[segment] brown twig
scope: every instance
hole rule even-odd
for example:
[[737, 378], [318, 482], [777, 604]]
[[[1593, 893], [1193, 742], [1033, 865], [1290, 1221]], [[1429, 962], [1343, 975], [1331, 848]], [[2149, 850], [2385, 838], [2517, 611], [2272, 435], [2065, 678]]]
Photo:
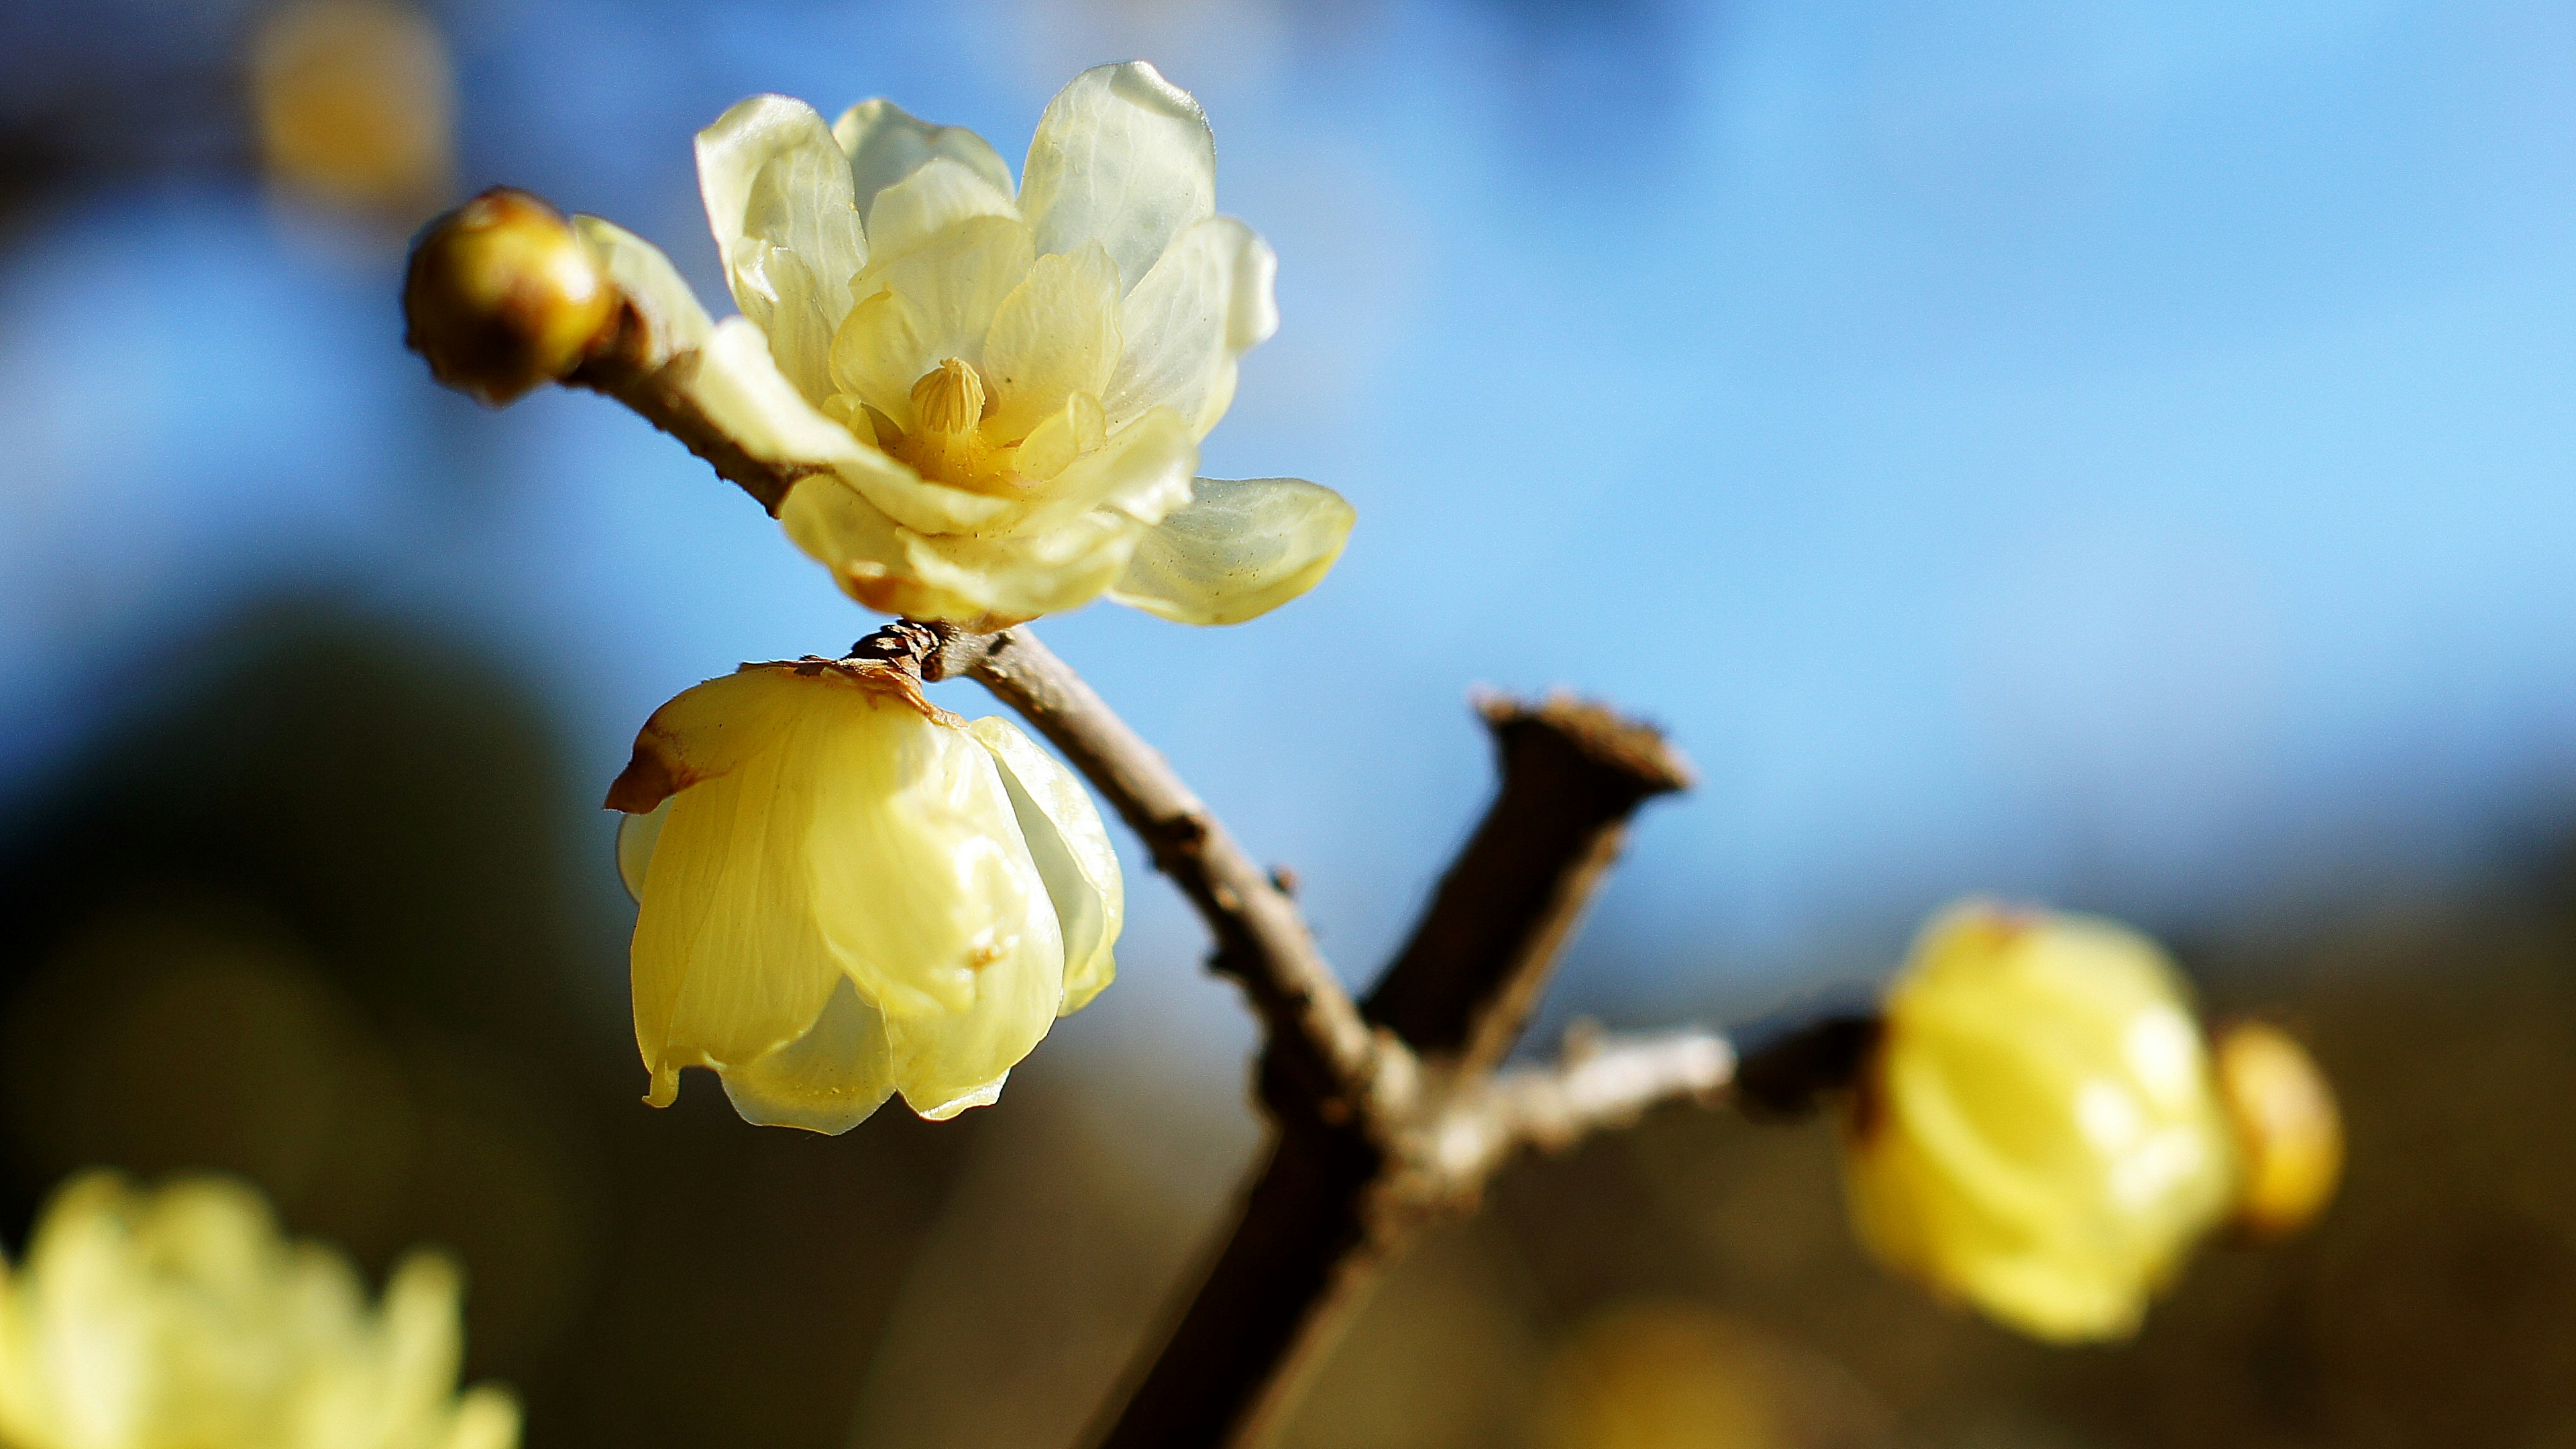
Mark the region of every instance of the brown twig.
[[[1263, 1071], [1263, 1095], [1279, 1131], [1205, 1277], [1169, 1334], [1149, 1352], [1094, 1438], [1101, 1449], [1258, 1444], [1274, 1427], [1377, 1277], [1435, 1216], [1473, 1202], [1487, 1174], [1520, 1145], [1569, 1134], [1583, 1112], [1642, 1109], [1646, 1100], [1603, 1091], [1609, 1078], [1577, 1061], [1551, 1091], [1518, 1080], [1498, 1094], [1485, 1083], [1492, 1063], [1509, 1050], [1561, 947], [1616, 851], [1627, 816], [1646, 799], [1684, 784], [1688, 769], [1658, 736], [1597, 706], [1557, 698], [1535, 708], [1488, 701], [1482, 711], [1496, 738], [1504, 781], [1482, 825], [1444, 879], [1411, 942], [1370, 1000], [1369, 1016], [1420, 1056], [1424, 1078], [1397, 1113], [1354, 1121], [1314, 1111], [1274, 1069]], [[1478, 1144], [1465, 1154], [1443, 1154], [1443, 1139]], [[1718, 1063], [1702, 1054], [1691, 1092]]]
[[1689, 766], [1655, 731], [1593, 703], [1558, 694], [1533, 707], [1497, 697], [1478, 702], [1501, 757], [1503, 788], [1473, 838], [1445, 876], [1410, 940], [1366, 1000], [1364, 1012], [1427, 1056], [1442, 1056], [1458, 1071], [1473, 1072], [1499, 1062], [1518, 1038], [1558, 953], [1619, 849], [1626, 820], [1645, 799], [1689, 787]]
[[1737, 1061], [1730, 1041], [1706, 1029], [1627, 1037], [1571, 1033], [1557, 1065], [1510, 1069], [1479, 1079], [1441, 1112], [1431, 1128], [1428, 1147], [1434, 1169], [1457, 1191], [1472, 1192], [1519, 1149], [1562, 1151], [1593, 1132], [1631, 1124], [1647, 1110], [1668, 1101], [1712, 1101], [1731, 1085]]
[[723, 432], [706, 413], [692, 384], [701, 358], [696, 350], [672, 350], [649, 320], [631, 301], [622, 301], [617, 329], [563, 380], [564, 385], [588, 389], [617, 400], [678, 441], [775, 516], [792, 484], [818, 470], [810, 466], [774, 463], [751, 454]]

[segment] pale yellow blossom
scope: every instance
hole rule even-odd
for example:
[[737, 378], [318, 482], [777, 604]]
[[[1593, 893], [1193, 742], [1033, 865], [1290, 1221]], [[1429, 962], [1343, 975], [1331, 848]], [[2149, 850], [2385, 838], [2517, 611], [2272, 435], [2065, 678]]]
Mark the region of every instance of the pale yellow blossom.
[[443, 1258], [415, 1252], [396, 1268], [379, 1304], [372, 1304], [349, 1261], [327, 1247], [286, 1241], [256, 1193], [229, 1178], [193, 1178], [142, 1191], [113, 1173], [93, 1172], [67, 1182], [44, 1211], [25, 1254], [0, 1283], [0, 1443], [15, 1449], [514, 1449], [519, 1411], [509, 1395], [487, 1386], [459, 1394], [459, 1276]]
[[2229, 1133], [2184, 984], [2153, 942], [2112, 922], [2077, 916], [2014, 913], [1975, 903], [1945, 913], [1926, 928], [1884, 1002], [1884, 1036], [1856, 1094], [1843, 1157], [1851, 1210], [1862, 1239], [1885, 1262], [2025, 1333], [2058, 1342], [2107, 1338], [2134, 1332], [2151, 1298], [2229, 1205], [2233, 1168]]
[[770, 94], [738, 103], [697, 138], [700, 184], [739, 317], [713, 323], [650, 246], [609, 226], [586, 223], [593, 246], [644, 308], [700, 340], [683, 368], [697, 405], [752, 456], [801, 475], [778, 509], [788, 535], [858, 601], [888, 612], [988, 628], [1074, 607], [1103, 594], [1170, 619], [1212, 625], [1249, 619], [1310, 588], [1340, 555], [1353, 515], [1339, 495], [1301, 479], [1195, 480], [1199, 444], [1232, 402], [1240, 356], [1276, 330], [1273, 251], [1243, 222], [1214, 213], [1214, 143], [1198, 104], [1141, 61], [1087, 70], [1054, 99], [1041, 118], [1017, 187], [997, 151], [969, 130], [923, 123], [883, 100], [864, 101], [830, 124], [804, 102]]
[[620, 834], [620, 868], [640, 904], [632, 951], [635, 1029], [656, 1106], [674, 1101], [681, 1067], [713, 1067], [746, 1120], [833, 1133], [849, 1129], [897, 1092], [920, 1115], [937, 1119], [995, 1101], [1007, 1075], [1061, 1015], [1080, 1008], [1110, 981], [1124, 898], [1117, 862], [1096, 808], [1072, 774], [1001, 718], [965, 722], [921, 704], [917, 685], [872, 667], [812, 661], [754, 666], [688, 690], [654, 713], [608, 803], [630, 813]]

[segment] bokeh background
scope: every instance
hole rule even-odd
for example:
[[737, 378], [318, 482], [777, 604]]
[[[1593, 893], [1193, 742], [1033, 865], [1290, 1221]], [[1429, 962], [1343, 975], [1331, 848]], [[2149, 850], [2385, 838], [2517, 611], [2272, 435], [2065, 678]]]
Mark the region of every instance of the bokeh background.
[[[662, 1114], [639, 1106], [604, 787], [654, 703], [738, 661], [833, 649], [871, 626], [730, 487], [614, 404], [555, 392], [494, 415], [435, 388], [398, 342], [402, 239], [435, 209], [500, 180], [624, 222], [720, 298], [689, 159], [690, 133], [747, 92], [895, 100], [1019, 150], [1047, 95], [1083, 65], [1142, 54], [1205, 102], [1220, 138], [1221, 200], [1278, 248], [1283, 331], [1251, 358], [1206, 472], [1315, 477], [1351, 497], [1363, 521], [1328, 584], [1270, 619], [1203, 633], [1096, 606], [1046, 631], [1263, 853], [1295, 868], [1326, 946], [1355, 984], [1383, 962], [1489, 783], [1465, 689], [1574, 686], [1663, 721], [1703, 769], [1696, 795], [1652, 810], [1569, 959], [1542, 1025], [1743, 1019], [1882, 975], [1927, 910], [1971, 890], [2129, 916], [2176, 945], [2217, 1011], [2265, 1010], [2305, 1033], [2344, 1086], [2354, 1137], [2348, 1192], [2318, 1234], [2284, 1249], [2210, 1253], [2129, 1346], [2039, 1350], [1876, 1276], [1841, 1226], [1829, 1131], [1681, 1111], [1518, 1172], [1395, 1276], [1324, 1372], [1290, 1439], [1302, 1449], [2576, 1445], [2576, 66], [2576, 9], [2543, 0], [1719, 0], [957, 0], [950, 2], [12, 0], [0, 9], [0, 1226], [13, 1246], [47, 1187], [76, 1165], [235, 1170], [372, 1265], [433, 1240], [467, 1262], [472, 1370], [524, 1393], [531, 1446], [1032, 1446], [1068, 1443], [1210, 1229], [1257, 1138], [1242, 1088], [1251, 1031], [1182, 907], [1133, 854], [1124, 981], [1017, 1072], [1002, 1105], [935, 1127], [889, 1111], [840, 1140], [741, 1126], [704, 1079]], [[1642, 1438], [1587, 1428], [1602, 1396], [1668, 1417]]]

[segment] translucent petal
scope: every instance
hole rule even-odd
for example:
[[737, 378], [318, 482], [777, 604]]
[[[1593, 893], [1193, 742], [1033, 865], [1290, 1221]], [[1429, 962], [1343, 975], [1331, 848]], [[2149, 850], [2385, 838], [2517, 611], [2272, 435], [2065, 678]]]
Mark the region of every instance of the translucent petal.
[[803, 552], [826, 567], [843, 593], [872, 609], [922, 620], [944, 620], [974, 627], [989, 613], [982, 602], [914, 576], [909, 561], [916, 534], [896, 524], [843, 479], [829, 475], [806, 478], [792, 488], [778, 515], [791, 541]]
[[[894, 1029], [922, 1016], [947, 1017], [983, 1011], [1004, 962], [1060, 980], [1061, 942], [1054, 916], [992, 759], [963, 729], [935, 723], [887, 695], [856, 689], [837, 691], [864, 707], [836, 707], [829, 729], [818, 733], [802, 774], [812, 813], [802, 863], [815, 924], [840, 968]], [[899, 1083], [904, 1036], [896, 1037]]]
[[846, 977], [837, 983], [820, 1014], [805, 1034], [748, 1063], [723, 1069], [722, 1080], [729, 1099], [745, 1121], [760, 1125], [790, 1126], [828, 1134], [845, 1132], [870, 1116], [893, 1092], [892, 1059], [882, 1016], [861, 999]]
[[755, 457], [770, 462], [830, 466], [845, 462], [864, 463], [875, 451], [822, 413], [780, 371], [767, 340], [746, 318], [729, 318], [715, 325], [683, 385], [722, 433]]
[[615, 838], [615, 857], [620, 879], [631, 899], [640, 904], [649, 863], [668, 813], [669, 799], [665, 799], [649, 811], [621, 815]]
[[1008, 168], [992, 147], [972, 131], [962, 127], [933, 125], [919, 120], [884, 99], [871, 99], [850, 107], [834, 124], [833, 135], [850, 160], [856, 203], [864, 213], [881, 190], [905, 179], [934, 157], [945, 157], [961, 163], [1005, 196], [1014, 194]]
[[821, 401], [829, 339], [851, 302], [850, 280], [868, 261], [846, 157], [819, 116], [802, 101], [767, 94], [739, 102], [699, 135], [696, 144], [701, 190], [730, 286], [744, 316], [771, 338], [781, 369], [812, 402]]
[[1304, 593], [1324, 576], [1341, 554], [1356, 515], [1346, 501], [1331, 490], [1297, 479], [1198, 480], [1190, 504], [1165, 518], [1141, 539], [1129, 564], [1110, 593], [1114, 600], [1178, 622], [1209, 625], [1238, 623], [1260, 615]]
[[1123, 290], [1134, 287], [1177, 235], [1213, 214], [1215, 156], [1212, 138], [1198, 103], [1141, 60], [1086, 70], [1055, 97], [1039, 120], [1024, 169], [1020, 210], [1035, 230], [1041, 253], [1071, 252], [1087, 241], [1099, 241], [1118, 268]]
[[853, 487], [898, 524], [924, 533], [965, 533], [987, 528], [1022, 507], [1020, 500], [958, 488], [923, 477], [897, 460], [878, 455], [838, 467], [837, 471]]
[[934, 157], [909, 176], [878, 193], [866, 209], [870, 257], [879, 264], [912, 251], [952, 224], [980, 216], [1017, 217], [1017, 211], [1007, 188], [998, 188], [966, 165], [949, 157]]
[[839, 390], [855, 393], [909, 431], [915, 426], [910, 390], [929, 369], [952, 357], [980, 366], [983, 343], [1001, 303], [1028, 272], [1033, 256], [1028, 228], [1010, 217], [984, 216], [954, 224], [915, 249], [861, 275], [856, 291], [862, 302], [850, 312], [832, 341], [830, 373]]
[[1018, 442], [1042, 422], [1062, 411], [1068, 398], [1077, 392], [1099, 397], [1119, 359], [1119, 284], [1115, 265], [1095, 242], [1070, 252], [1039, 257], [997, 311], [981, 352], [984, 377], [998, 401], [984, 428], [987, 436], [999, 442]]
[[1044, 547], [1046, 535], [1084, 514], [1107, 510], [1144, 524], [1155, 524], [1189, 502], [1198, 452], [1195, 438], [1178, 414], [1157, 409], [1061, 469], [1013, 527], [1016, 534], [1030, 535], [1029, 547]]
[[701, 348], [712, 325], [706, 310], [660, 248], [595, 215], [575, 215], [571, 221], [597, 261], [645, 318], [661, 354]]
[[1114, 976], [1113, 948], [1123, 925], [1123, 882], [1116, 855], [1098, 811], [1080, 779], [1007, 720], [989, 716], [972, 722], [970, 732], [995, 758], [1035, 864], [1057, 914], [1064, 945], [1064, 978], [1059, 1014], [1069, 1014], [1088, 1003]]
[[1013, 459], [1013, 469], [1023, 477], [1052, 481], [1081, 456], [1105, 446], [1107, 439], [1106, 417], [1095, 395], [1086, 391], [1070, 393], [1061, 409], [1037, 423], [1020, 442]]
[[917, 1115], [928, 1121], [948, 1121], [970, 1109], [995, 1105], [1010, 1075], [1006, 1071], [999, 1076], [961, 1095], [937, 1104], [916, 1108]]
[[1235, 360], [1276, 331], [1275, 254], [1255, 232], [1234, 217], [1217, 217], [1198, 223], [1177, 239], [1121, 303], [1119, 326], [1124, 350], [1103, 401], [1113, 429], [1152, 406], [1170, 407], [1188, 419], [1201, 437], [1221, 418], [1233, 395]]
[[[679, 1068], [748, 1062], [801, 1035], [812, 1024], [841, 973], [837, 955], [818, 928], [808, 845], [816, 825], [815, 764], [843, 692], [782, 670], [747, 670], [690, 690], [647, 722], [646, 738], [660, 728], [680, 786], [650, 862], [632, 944], [633, 1009], [639, 1050], [653, 1079], [648, 1101], [664, 1106], [676, 1097]], [[651, 748], [639, 738], [639, 760]]]
[[1123, 572], [1148, 525], [1113, 509], [1096, 509], [1047, 528], [996, 538], [903, 534], [903, 575], [910, 585], [930, 597], [966, 602], [979, 612], [968, 616], [940, 614], [980, 629], [997, 628], [1077, 607], [1102, 594]]
[[887, 1033], [893, 1049], [895, 1080], [907, 1104], [922, 1115], [953, 1114], [998, 1092], [1002, 1077], [1043, 1038], [1056, 1018], [1063, 993], [1062, 952], [1052, 912], [1042, 887], [1033, 893], [1034, 914], [1012, 950], [979, 969], [973, 1004], [963, 1011], [887, 1019]]

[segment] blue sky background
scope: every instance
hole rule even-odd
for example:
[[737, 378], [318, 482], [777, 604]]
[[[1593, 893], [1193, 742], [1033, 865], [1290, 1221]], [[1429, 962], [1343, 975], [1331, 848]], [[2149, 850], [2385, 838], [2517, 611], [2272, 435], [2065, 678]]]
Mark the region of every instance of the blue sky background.
[[[1746, 1009], [1822, 973], [1881, 970], [1924, 910], [1972, 889], [2119, 911], [2164, 927], [2377, 908], [2569, 820], [2576, 773], [2576, 9], [2543, 3], [1736, 3], [1336, 0], [1332, 3], [492, 4], [442, 11], [461, 79], [464, 184], [522, 183], [659, 240], [723, 311], [689, 162], [689, 135], [741, 94], [780, 89], [833, 110], [872, 93], [983, 131], [1015, 159], [1049, 93], [1085, 64], [1143, 54], [1206, 104], [1220, 142], [1220, 201], [1277, 246], [1283, 330], [1252, 358], [1204, 472], [1314, 477], [1353, 499], [1361, 522], [1341, 568], [1309, 598], [1243, 628], [1198, 632], [1098, 605], [1043, 632], [1184, 769], [1257, 852], [1296, 865], [1327, 947], [1354, 977], [1382, 961], [1490, 779], [1465, 689], [1574, 686], [1661, 720], [1702, 767], [1702, 789], [1651, 812], [1568, 969], [1564, 1002], [1613, 1015]], [[741, 496], [614, 404], [556, 392], [495, 415], [435, 389], [398, 343], [397, 256], [287, 218], [247, 184], [164, 179], [90, 191], [20, 227], [0, 264], [0, 800], [29, 791], [154, 667], [154, 651], [279, 590], [319, 591], [447, 629], [508, 659], [555, 710], [589, 809], [653, 704], [736, 661], [836, 648], [871, 626]], [[1221, 987], [1191, 986], [1197, 927], [1131, 855], [1130, 999], [1095, 1030], [1232, 1016]]]

